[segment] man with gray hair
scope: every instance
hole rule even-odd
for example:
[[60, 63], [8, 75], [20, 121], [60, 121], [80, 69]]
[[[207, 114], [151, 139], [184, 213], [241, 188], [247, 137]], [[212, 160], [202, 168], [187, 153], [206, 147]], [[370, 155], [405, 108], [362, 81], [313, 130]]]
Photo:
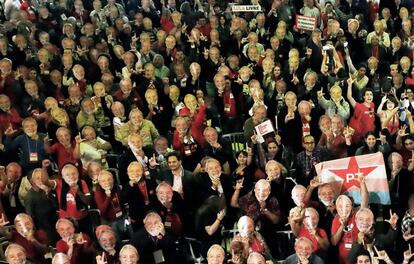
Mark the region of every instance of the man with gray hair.
[[295, 253], [291, 255], [286, 259], [284, 263], [287, 264], [296, 264], [300, 263], [315, 264], [323, 264], [324, 262], [319, 256], [312, 254], [315, 252], [314, 251], [311, 240], [305, 237], [301, 237], [297, 239], [296, 238], [295, 247]]

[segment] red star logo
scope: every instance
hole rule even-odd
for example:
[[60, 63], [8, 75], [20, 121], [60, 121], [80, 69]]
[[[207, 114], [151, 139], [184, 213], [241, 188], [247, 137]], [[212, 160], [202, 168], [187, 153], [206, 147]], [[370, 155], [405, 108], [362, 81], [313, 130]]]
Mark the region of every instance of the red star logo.
[[[365, 178], [368, 175], [379, 166], [363, 167], [363, 168], [359, 166], [357, 162], [356, 157], [351, 157], [348, 166], [349, 167], [345, 169], [331, 170], [333, 169], [328, 170], [330, 171], [338, 176], [343, 180], [342, 185], [341, 193], [342, 193], [348, 190], [353, 186], [355, 186], [359, 189], [360, 188], [360, 184], [356, 175], [359, 171], [360, 172], [362, 173]], [[347, 174], [353, 174], [356, 176], [352, 179], [348, 182], [347, 180]]]

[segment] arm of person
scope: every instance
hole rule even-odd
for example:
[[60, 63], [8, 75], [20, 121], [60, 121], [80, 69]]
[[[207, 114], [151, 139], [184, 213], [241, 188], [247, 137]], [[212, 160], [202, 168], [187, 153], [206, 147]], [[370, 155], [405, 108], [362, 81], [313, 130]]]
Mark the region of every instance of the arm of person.
[[367, 189], [365, 178], [365, 176], [361, 173], [359, 173], [358, 178], [358, 179], [360, 183], [361, 201], [361, 203], [360, 207], [363, 208], [368, 208], [369, 200], [369, 193]]
[[217, 232], [225, 215], [225, 211], [223, 210], [217, 214], [217, 218], [215, 220], [211, 225], [207, 226], [205, 226], [205, 230], [209, 236], [211, 236], [216, 232]]
[[340, 224], [338, 228], [335, 232], [334, 234], [332, 231], [331, 240], [331, 244], [334, 246], [338, 245], [338, 244], [342, 237], [344, 229], [344, 224], [340, 222]]
[[347, 91], [347, 98], [349, 101], [350, 104], [354, 109], [357, 103], [355, 99], [353, 98], [352, 93], [352, 88], [354, 80], [353, 81], [352, 77], [349, 77], [347, 81], [348, 86]]
[[273, 212], [272, 211], [265, 208], [262, 210], [262, 214], [268, 218], [273, 224], [277, 224], [280, 220], [281, 216], [280, 215], [280, 210]]
[[325, 232], [323, 231], [325, 234], [325, 236], [320, 236], [318, 232], [316, 231], [315, 230], [315, 234], [313, 234], [319, 245], [322, 250], [326, 250], [328, 249], [330, 245], [329, 240]]
[[111, 144], [107, 141], [103, 140], [102, 138], [98, 137], [97, 140], [97, 148], [100, 149], [108, 151], [109, 150], [112, 148]]
[[399, 107], [395, 107], [391, 112], [392, 113], [384, 118], [381, 118], [381, 128], [387, 128], [388, 124], [391, 120], [397, 113], [399, 109]]
[[241, 186], [239, 189], [237, 184], [236, 182], [236, 188], [231, 198], [231, 200], [230, 205], [235, 208], [240, 208], [239, 203], [238, 205], [239, 194], [240, 196], [240, 192]]

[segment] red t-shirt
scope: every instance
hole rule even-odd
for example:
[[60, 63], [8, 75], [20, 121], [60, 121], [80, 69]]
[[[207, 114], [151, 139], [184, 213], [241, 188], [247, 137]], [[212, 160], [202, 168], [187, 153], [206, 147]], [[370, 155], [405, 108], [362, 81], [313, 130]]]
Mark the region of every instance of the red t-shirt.
[[[344, 231], [342, 236], [341, 239], [338, 244], [339, 252], [339, 264], [343, 264], [347, 263], [346, 260], [348, 254], [354, 242], [357, 241], [359, 231], [356, 226], [355, 219], [355, 215], [353, 212], [350, 217], [348, 219], [347, 225], [344, 229], [348, 231]], [[331, 232], [332, 236], [335, 234], [341, 225], [339, 216], [336, 216], [333, 221], [332, 224]]]
[[72, 146], [70, 149], [66, 149], [61, 143], [57, 143], [53, 144], [50, 148], [50, 154], [52, 153], [56, 153], [57, 155], [57, 160], [59, 171], [61, 171], [64, 165], [68, 163], [72, 163], [75, 164], [79, 161], [78, 160], [74, 158], [73, 153], [74, 147], [75, 149], [76, 143], [72, 141]]
[[358, 103], [355, 105], [355, 109], [354, 114], [351, 118], [349, 124], [355, 131], [353, 138], [353, 142], [355, 143], [359, 142], [360, 139], [365, 136], [367, 132], [372, 131], [376, 128], [374, 124], [375, 120], [375, 106], [372, 102], [368, 108], [364, 103]]
[[[32, 242], [31, 242], [18, 233], [16, 230], [12, 230], [11, 235], [12, 236], [10, 241], [14, 243], [18, 244], [24, 248], [25, 248], [27, 257], [28, 259], [33, 260], [37, 262], [44, 263], [45, 259], [44, 258], [44, 254], [36, 249]], [[48, 245], [48, 237], [46, 232], [42, 230], [36, 230], [34, 233], [34, 237], [39, 243], [43, 244]]]
[[[59, 218], [68, 217], [72, 217], [76, 219], [77, 220], [84, 219], [87, 215], [88, 213], [86, 209], [78, 210], [76, 206], [76, 201], [75, 199], [77, 190], [72, 187], [71, 187], [66, 196], [66, 201], [67, 203], [66, 210], [63, 210], [60, 205], [62, 188], [62, 179], [57, 179], [56, 182], [56, 191], [59, 204]], [[86, 195], [90, 195], [90, 193], [87, 185], [85, 181], [81, 179], [82, 192]]]

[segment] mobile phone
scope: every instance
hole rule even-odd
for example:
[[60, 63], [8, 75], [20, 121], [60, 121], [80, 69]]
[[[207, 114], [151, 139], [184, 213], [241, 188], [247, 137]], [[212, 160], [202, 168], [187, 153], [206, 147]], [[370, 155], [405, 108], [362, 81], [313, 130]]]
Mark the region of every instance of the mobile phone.
[[344, 48], [348, 48], [348, 42], [344, 42]]
[[330, 49], [329, 45], [324, 45], [323, 47], [323, 51], [326, 51]]

